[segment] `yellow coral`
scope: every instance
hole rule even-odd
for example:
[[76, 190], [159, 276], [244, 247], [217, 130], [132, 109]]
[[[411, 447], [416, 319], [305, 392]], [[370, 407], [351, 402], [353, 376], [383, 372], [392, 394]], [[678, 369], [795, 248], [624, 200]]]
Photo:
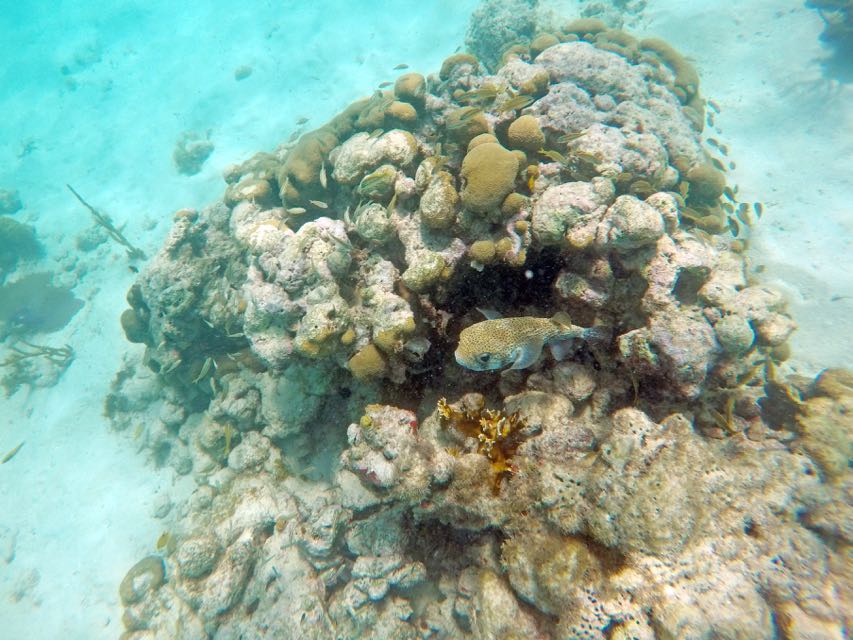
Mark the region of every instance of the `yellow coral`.
[[417, 120], [417, 112], [414, 106], [408, 102], [400, 101], [394, 101], [387, 109], [385, 113], [386, 119], [390, 120], [391, 126], [400, 126], [404, 128], [410, 128]]
[[527, 114], [516, 119], [510, 126], [507, 134], [510, 147], [514, 149], [519, 149], [529, 152], [534, 152], [543, 147], [545, 143], [545, 137], [535, 116]]
[[549, 33], [545, 33], [537, 36], [533, 39], [530, 45], [530, 50], [531, 56], [535, 58], [537, 56], [546, 49], [559, 43], [559, 39], [554, 35]]
[[513, 473], [514, 469], [509, 460], [516, 452], [522, 442], [521, 431], [527, 425], [517, 412], [510, 414], [504, 412], [486, 409], [481, 406], [463, 410], [457, 409], [448, 404], [445, 398], [441, 398], [436, 405], [443, 427], [452, 426], [466, 436], [478, 440], [477, 451], [488, 458], [491, 464], [491, 468], [495, 475], [493, 488], [496, 493], [504, 476]]
[[659, 59], [671, 69], [674, 75], [675, 92], [683, 104], [689, 103], [698, 94], [699, 78], [697, 71], [682, 55], [666, 42], [658, 38], [650, 38], [639, 41], [640, 50], [653, 52]]
[[501, 213], [507, 218], [517, 215], [527, 204], [528, 198], [518, 193], [510, 193], [504, 200], [501, 206]]
[[580, 38], [588, 34], [595, 34], [607, 30], [607, 26], [602, 20], [595, 18], [580, 18], [572, 21], [563, 27], [563, 33], [574, 35]]
[[477, 146], [481, 144], [488, 143], [498, 143], [497, 138], [493, 134], [489, 133], [483, 133], [474, 137], [469, 141], [467, 151], [470, 151]]
[[483, 112], [475, 107], [464, 107], [450, 112], [446, 118], [445, 127], [450, 137], [456, 141], [467, 144], [471, 139], [485, 133], [489, 133], [489, 124]]
[[461, 194], [463, 205], [472, 212], [483, 213], [499, 206], [514, 187], [519, 164], [515, 155], [497, 143], [485, 143], [477, 146], [467, 153], [462, 163], [461, 176], [466, 182]]
[[472, 67], [472, 71], [475, 72], [479, 69], [479, 64], [476, 57], [467, 53], [457, 53], [446, 58], [442, 64], [439, 75], [441, 80], [447, 80], [454, 71], [457, 66], [468, 65]]
[[489, 264], [495, 259], [495, 243], [490, 240], [480, 240], [474, 242], [469, 248], [468, 253], [472, 260], [482, 264]]
[[406, 102], [416, 107], [422, 106], [426, 95], [426, 81], [423, 75], [416, 73], [407, 73], [398, 77], [394, 85], [394, 93], [398, 101]]
[[358, 380], [366, 380], [381, 377], [387, 370], [385, 359], [381, 352], [370, 342], [349, 359], [348, 364], [349, 369]]

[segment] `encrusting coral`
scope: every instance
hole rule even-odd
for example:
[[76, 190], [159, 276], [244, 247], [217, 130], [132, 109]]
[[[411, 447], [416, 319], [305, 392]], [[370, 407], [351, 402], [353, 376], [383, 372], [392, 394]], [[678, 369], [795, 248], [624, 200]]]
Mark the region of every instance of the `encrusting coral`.
[[[745, 248], [752, 219], [724, 170], [699, 137], [707, 118], [698, 75], [687, 59], [661, 40], [640, 40], [591, 17], [565, 24], [520, 0], [484, 3], [472, 19], [468, 51], [450, 56], [437, 74], [404, 73], [389, 90], [357, 100], [316, 130], [227, 169], [224, 198], [202, 210], [179, 210], [164, 245], [129, 290], [121, 326], [145, 354], [121, 371], [104, 407], [119, 430], [138, 423], [137, 412], [155, 411], [134, 434], [156, 462], [194, 476], [199, 489], [182, 508], [172, 545], [161, 549], [167, 582], [153, 580], [126, 602], [127, 638], [230, 636], [449, 638], [702, 638], [841, 637], [853, 606], [844, 565], [850, 544], [848, 373], [826, 372], [813, 382], [787, 376], [788, 340], [795, 328], [780, 294], [748, 277]], [[480, 320], [476, 307], [512, 318], [570, 317], [574, 330], [523, 369], [469, 371], [453, 359], [462, 332]]]

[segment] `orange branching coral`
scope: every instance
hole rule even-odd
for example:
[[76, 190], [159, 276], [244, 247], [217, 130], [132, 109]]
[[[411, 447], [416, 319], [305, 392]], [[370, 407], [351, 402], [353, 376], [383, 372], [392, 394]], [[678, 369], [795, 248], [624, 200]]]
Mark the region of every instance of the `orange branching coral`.
[[438, 401], [437, 407], [443, 426], [452, 426], [468, 437], [476, 438], [478, 442], [478, 452], [486, 456], [490, 461], [492, 470], [495, 474], [494, 489], [497, 494], [503, 476], [513, 473], [515, 469], [509, 460], [516, 452], [522, 441], [521, 430], [527, 425], [517, 412], [508, 415], [502, 411], [494, 411], [480, 406], [474, 409], [459, 410], [449, 405], [444, 397]]

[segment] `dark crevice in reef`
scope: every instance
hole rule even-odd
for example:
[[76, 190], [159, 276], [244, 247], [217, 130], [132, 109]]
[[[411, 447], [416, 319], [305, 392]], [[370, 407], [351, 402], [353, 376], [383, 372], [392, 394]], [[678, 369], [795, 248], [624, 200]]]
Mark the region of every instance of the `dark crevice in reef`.
[[[548, 317], [565, 307], [554, 295], [553, 282], [566, 263], [558, 250], [550, 248], [530, 253], [523, 268], [504, 265], [491, 265], [482, 271], [471, 269], [461, 269], [446, 286], [443, 304], [434, 307], [426, 300], [413, 297], [422, 327], [434, 321], [431, 317], [437, 311], [445, 320], [443, 327], [433, 327], [429, 334], [430, 348], [418, 366], [409, 368], [406, 380], [398, 385], [382, 384], [382, 401], [406, 408], [417, 409], [422, 398], [449, 394], [458, 387], [456, 379], [448, 380], [445, 374], [448, 369], [459, 375], [453, 354], [462, 328], [485, 319], [478, 309], [496, 310], [506, 317], [530, 315]], [[494, 388], [499, 372], [482, 372], [476, 379], [469, 382], [470, 391], [487, 391]], [[584, 357], [591, 355], [586, 349]]]
[[497, 537], [499, 543], [504, 539], [504, 533], [498, 530], [471, 531], [433, 519], [427, 520], [419, 520], [410, 512], [404, 515], [402, 520], [405, 552], [414, 560], [422, 562], [426, 568], [427, 573], [436, 577], [449, 573], [456, 573], [471, 565], [469, 551], [490, 537]]
[[477, 308], [493, 309], [507, 316], [522, 315], [525, 308], [531, 307], [547, 312], [555, 307], [553, 282], [565, 262], [558, 250], [550, 248], [530, 253], [524, 266], [518, 267], [503, 264], [491, 265], [480, 272], [473, 269], [462, 269], [460, 274], [450, 285], [444, 309], [456, 317], [460, 317]]

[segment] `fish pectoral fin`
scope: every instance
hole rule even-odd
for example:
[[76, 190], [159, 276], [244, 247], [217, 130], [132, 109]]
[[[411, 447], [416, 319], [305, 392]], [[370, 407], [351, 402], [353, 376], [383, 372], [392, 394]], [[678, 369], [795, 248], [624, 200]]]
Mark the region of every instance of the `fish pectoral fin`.
[[488, 320], [500, 319], [503, 318], [502, 314], [494, 309], [488, 308], [483, 308], [477, 307], [477, 310]]
[[571, 328], [573, 325], [571, 318], [568, 313], [563, 311], [559, 311], [551, 317], [552, 321], [567, 328]]
[[523, 369], [529, 367], [539, 360], [544, 344], [542, 338], [533, 338], [521, 345], [516, 350], [516, 356], [513, 365], [510, 369]]

